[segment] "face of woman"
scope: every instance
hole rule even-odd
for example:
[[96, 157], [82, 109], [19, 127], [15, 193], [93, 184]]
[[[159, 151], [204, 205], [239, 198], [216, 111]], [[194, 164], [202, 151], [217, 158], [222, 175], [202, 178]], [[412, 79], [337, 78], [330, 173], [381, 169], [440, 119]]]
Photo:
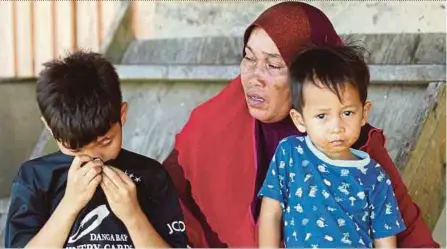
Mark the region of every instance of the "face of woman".
[[287, 66], [280, 54], [278, 49], [273, 41], [263, 29], [259, 28], [254, 28], [250, 35], [245, 48], [245, 56], [242, 60], [241, 65], [241, 79], [249, 111], [252, 117], [264, 123], [274, 123], [282, 120], [288, 115], [292, 105], [291, 103], [290, 86], [288, 82], [288, 71]]

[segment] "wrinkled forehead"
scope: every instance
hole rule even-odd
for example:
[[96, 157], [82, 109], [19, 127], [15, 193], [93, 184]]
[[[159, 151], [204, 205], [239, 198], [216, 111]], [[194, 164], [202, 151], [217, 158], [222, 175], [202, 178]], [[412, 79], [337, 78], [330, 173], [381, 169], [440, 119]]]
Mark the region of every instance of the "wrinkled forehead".
[[262, 54], [266, 57], [277, 59], [282, 59], [282, 57], [276, 45], [270, 37], [263, 29], [256, 27], [255, 27], [251, 33], [251, 34], [248, 39], [247, 43], [245, 47], [245, 52], [249, 54], [253, 53], [256, 54]]

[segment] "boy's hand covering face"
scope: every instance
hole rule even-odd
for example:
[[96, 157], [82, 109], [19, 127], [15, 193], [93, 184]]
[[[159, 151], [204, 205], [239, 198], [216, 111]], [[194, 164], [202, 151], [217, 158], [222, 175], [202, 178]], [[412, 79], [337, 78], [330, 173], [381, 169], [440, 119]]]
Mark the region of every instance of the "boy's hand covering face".
[[88, 203], [92, 197], [97, 187], [102, 181], [102, 177], [101, 172], [102, 172], [103, 164], [101, 160], [92, 160], [91, 156], [83, 155], [77, 155], [74, 159], [69, 169], [67, 179], [67, 184], [66, 191], [63, 198], [66, 201], [78, 212]]
[[93, 158], [87, 155], [77, 155], [73, 161], [68, 173], [67, 186], [64, 198], [67, 202], [72, 204], [78, 212], [90, 201], [97, 187], [101, 185], [112, 211], [123, 222], [128, 221], [134, 216], [136, 212], [140, 211], [140, 207], [137, 199], [136, 188], [135, 184], [132, 179], [119, 169], [111, 166], [106, 166], [100, 158]]
[[103, 166], [102, 178], [101, 187], [105, 194], [113, 213], [124, 223], [131, 220], [137, 212], [141, 211], [137, 198], [136, 188], [135, 184], [132, 179], [128, 176], [122, 171], [114, 167], [110, 166]]
[[100, 159], [102, 158], [96, 157], [93, 158], [92, 157], [90, 161], [83, 162], [81, 163], [81, 167], [85, 166], [88, 162], [98, 160], [103, 163], [104, 162]]

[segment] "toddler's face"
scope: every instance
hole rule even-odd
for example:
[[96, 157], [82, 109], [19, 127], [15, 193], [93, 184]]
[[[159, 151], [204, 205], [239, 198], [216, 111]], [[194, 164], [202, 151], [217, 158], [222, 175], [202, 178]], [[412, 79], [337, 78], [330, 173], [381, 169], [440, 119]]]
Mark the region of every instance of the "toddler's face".
[[371, 103], [367, 101], [363, 106], [357, 89], [351, 83], [346, 83], [344, 89], [340, 89], [341, 102], [336, 94], [329, 89], [323, 86], [321, 83], [317, 86], [310, 82], [306, 82], [303, 87], [304, 106], [301, 114], [294, 110], [291, 111], [291, 115], [297, 128], [302, 132], [306, 132], [311, 140], [318, 149], [332, 159], [347, 160], [353, 159], [352, 154], [349, 149], [357, 140], [362, 126], [366, 124]]

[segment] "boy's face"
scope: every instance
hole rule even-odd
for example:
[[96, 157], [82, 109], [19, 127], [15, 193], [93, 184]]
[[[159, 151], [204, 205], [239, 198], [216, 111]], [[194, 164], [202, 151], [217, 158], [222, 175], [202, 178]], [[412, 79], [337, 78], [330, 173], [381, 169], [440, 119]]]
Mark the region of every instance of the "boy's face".
[[302, 115], [293, 109], [289, 112], [297, 128], [302, 132], [307, 132], [309, 137], [316, 147], [330, 158], [341, 160], [347, 160], [354, 159], [349, 149], [357, 141], [362, 126], [366, 124], [371, 104], [368, 100], [363, 106], [358, 91], [352, 84], [346, 83], [344, 89], [340, 89], [341, 98], [342, 102], [338, 99], [337, 95], [330, 90], [319, 83], [319, 87], [310, 82], [305, 82], [302, 89], [303, 93], [304, 106], [302, 110]]
[[66, 148], [63, 144], [58, 141], [56, 141], [60, 150], [65, 154], [74, 156], [79, 155], [88, 155], [94, 158], [100, 158], [104, 162], [114, 159], [117, 157], [121, 149], [122, 143], [122, 127], [126, 121], [127, 113], [127, 103], [123, 102], [121, 106], [121, 123], [115, 123], [105, 135], [97, 138], [97, 139], [89, 144], [78, 150], [73, 150]]

